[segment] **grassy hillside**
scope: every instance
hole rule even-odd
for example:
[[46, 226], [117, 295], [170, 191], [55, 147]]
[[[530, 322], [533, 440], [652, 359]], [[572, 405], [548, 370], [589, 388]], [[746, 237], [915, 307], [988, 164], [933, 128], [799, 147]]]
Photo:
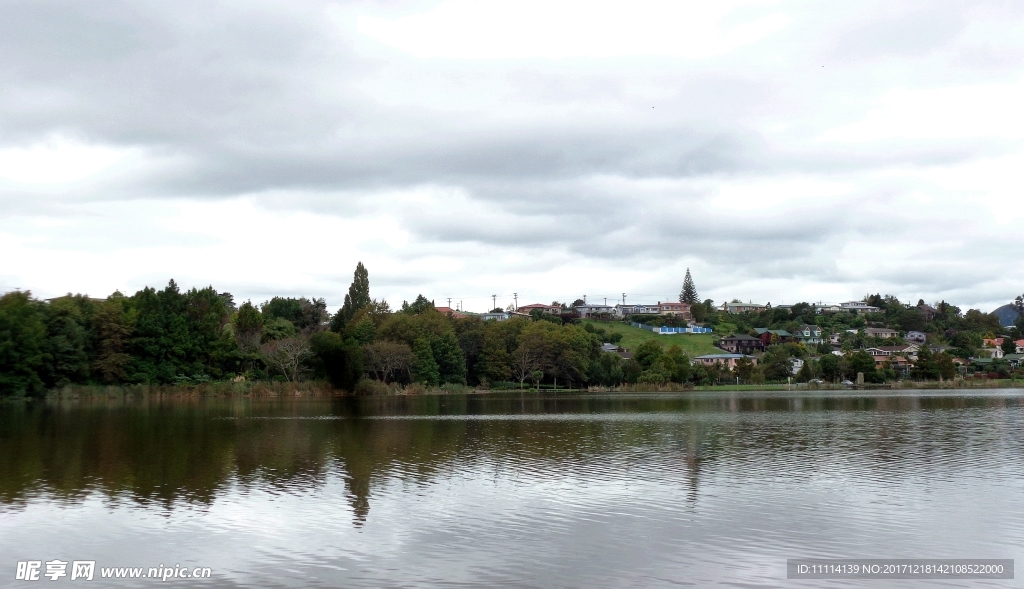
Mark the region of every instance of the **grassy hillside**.
[[631, 351], [647, 340], [655, 340], [661, 342], [666, 348], [672, 345], [678, 345], [691, 357], [707, 354], [724, 353], [721, 349], [712, 345], [713, 337], [720, 337], [720, 334], [683, 334], [661, 335], [643, 329], [637, 328], [618, 322], [606, 322], [589, 319], [585, 319], [581, 323], [591, 323], [595, 328], [602, 327], [609, 333], [620, 333], [624, 336], [619, 345]]

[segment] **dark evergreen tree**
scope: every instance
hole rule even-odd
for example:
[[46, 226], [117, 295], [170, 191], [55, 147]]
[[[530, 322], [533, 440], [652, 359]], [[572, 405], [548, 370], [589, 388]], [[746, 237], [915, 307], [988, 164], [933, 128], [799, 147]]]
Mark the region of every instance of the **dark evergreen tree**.
[[360, 309], [370, 304], [368, 272], [360, 260], [355, 270], [353, 281], [350, 286], [348, 294], [345, 297], [343, 306], [336, 315], [331, 325], [332, 330], [340, 331], [344, 326], [355, 314]]
[[92, 305], [88, 298], [80, 295], [75, 296], [69, 295], [53, 301], [45, 307], [47, 328], [46, 359], [41, 375], [47, 387], [58, 387], [67, 385], [85, 383], [89, 376], [89, 365], [90, 339], [86, 327]]
[[327, 331], [316, 333], [310, 338], [310, 342], [317, 376], [326, 376], [332, 386], [340, 390], [353, 391], [356, 384], [361, 377], [363, 370], [361, 349], [357, 346], [345, 343], [339, 334]]
[[687, 268], [682, 289], [679, 296], [679, 301], [693, 305], [700, 303], [699, 295], [693, 281], [689, 268]]
[[45, 350], [47, 333], [43, 312], [40, 304], [31, 298], [29, 292], [14, 291], [0, 297], [0, 396], [42, 393], [43, 383], [38, 374], [46, 358]]

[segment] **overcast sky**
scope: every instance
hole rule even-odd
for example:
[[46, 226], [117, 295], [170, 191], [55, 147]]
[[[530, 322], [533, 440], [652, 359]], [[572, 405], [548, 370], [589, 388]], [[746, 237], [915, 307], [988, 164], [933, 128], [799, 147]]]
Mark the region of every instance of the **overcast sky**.
[[372, 296], [397, 304], [418, 294], [480, 312], [519, 293], [519, 304], [575, 299], [649, 302], [676, 298], [688, 266], [703, 298], [780, 303], [850, 300], [872, 291], [991, 310], [1024, 291], [1024, 4], [1017, 2], [752, 2], [451, 1], [395, 2], [190, 2], [5, 0], [0, 9], [0, 290], [29, 289], [42, 298], [73, 291], [98, 296], [176, 281], [184, 287], [212, 285], [255, 302], [277, 295], [325, 297], [332, 308], [340, 305], [359, 259], [369, 268]]

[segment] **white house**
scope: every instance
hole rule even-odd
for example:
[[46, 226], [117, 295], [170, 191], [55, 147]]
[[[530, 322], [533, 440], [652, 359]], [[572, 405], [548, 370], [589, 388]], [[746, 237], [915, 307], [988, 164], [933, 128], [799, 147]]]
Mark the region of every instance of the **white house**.
[[766, 310], [766, 305], [750, 303], [732, 302], [728, 302], [722, 304], [722, 310], [733, 314], [737, 314], [747, 312], [758, 312]]
[[992, 359], [1001, 359], [1005, 356], [1003, 350], [999, 347], [994, 347], [990, 348], [982, 348], [979, 352], [980, 356], [988, 357]]
[[607, 305], [597, 304], [585, 304], [574, 307], [580, 313], [581, 317], [588, 317], [604, 315], [612, 315], [615, 311], [615, 307]]
[[791, 370], [791, 374], [795, 375], [804, 367], [805, 361], [799, 358], [790, 358]]
[[614, 307], [614, 313], [619, 316], [623, 317], [635, 314], [647, 314], [656, 315], [661, 313], [660, 306], [656, 305], [635, 304], [631, 305], [623, 304], [619, 304]]
[[870, 313], [875, 313], [881, 310], [877, 307], [871, 306], [862, 301], [849, 301], [840, 304], [840, 308], [847, 312]]

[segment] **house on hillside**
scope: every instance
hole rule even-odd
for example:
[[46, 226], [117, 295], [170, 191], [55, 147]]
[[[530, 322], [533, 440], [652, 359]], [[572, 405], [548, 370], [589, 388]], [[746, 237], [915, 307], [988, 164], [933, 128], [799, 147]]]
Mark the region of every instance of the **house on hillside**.
[[743, 334], [737, 334], [722, 338], [719, 342], [719, 347], [731, 353], [746, 354], [751, 354], [755, 352], [763, 352], [765, 348], [764, 342], [758, 338]]
[[889, 346], [881, 346], [876, 348], [890, 353], [890, 355], [898, 355], [903, 356], [913, 361], [916, 361], [920, 350], [919, 346], [915, 344], [903, 344], [905, 345]]
[[453, 318], [460, 319], [466, 318], [468, 315], [457, 310], [452, 308], [442, 306], [444, 307], [435, 307], [436, 310], [441, 313]]
[[767, 346], [773, 343], [786, 343], [794, 341], [795, 337], [793, 334], [785, 330], [771, 330], [763, 328], [756, 328], [755, 331], [764, 344]]
[[507, 312], [490, 312], [488, 313], [484, 313], [479, 315], [480, 318], [485, 321], [505, 321], [511, 318], [511, 314]]
[[688, 303], [676, 302], [658, 302], [659, 314], [668, 315], [678, 315], [682, 316], [688, 320], [692, 318], [690, 310], [692, 306]]
[[766, 305], [750, 303], [732, 302], [723, 303], [722, 310], [729, 313], [736, 314], [747, 312], [760, 312], [766, 310]]
[[834, 333], [829, 335], [829, 343], [832, 345], [840, 345], [841, 343], [840, 338], [841, 340], [841, 334], [837, 333]]
[[695, 364], [701, 364], [711, 366], [718, 364], [722, 365], [731, 369], [735, 368], [738, 361], [745, 358], [750, 361], [753, 365], [757, 364], [757, 357], [741, 354], [710, 354], [696, 357], [691, 362]]
[[1014, 342], [1016, 347], [1016, 350], [1015, 350], [1017, 354], [1024, 354], [1024, 339], [1020, 339], [1022, 340], [1017, 340]]
[[1024, 363], [1024, 353], [1016, 353], [1014, 354], [1006, 354], [1003, 359], [1013, 368], [1020, 368]]
[[871, 337], [875, 337], [883, 339], [894, 338], [898, 336], [898, 332], [892, 329], [886, 328], [867, 327], [864, 330], [866, 336]]
[[849, 301], [840, 304], [840, 308], [846, 312], [867, 313], [876, 313], [881, 310], [877, 307], [868, 305], [863, 301]]
[[634, 304], [617, 304], [614, 309], [614, 314], [621, 317], [644, 314], [656, 315], [661, 313], [660, 306], [658, 305]]
[[598, 304], [583, 304], [575, 307], [576, 311], [584, 318], [612, 315], [616, 310], [613, 306]]
[[820, 327], [815, 325], [808, 325], [806, 324], [799, 327], [795, 333], [796, 338], [802, 343], [806, 345], [815, 345], [823, 343], [822, 331]]
[[877, 347], [867, 348], [863, 350], [873, 357], [877, 369], [882, 369], [887, 362], [892, 368], [905, 371], [910, 366], [910, 360], [901, 346], [885, 346], [883, 347]]
[[516, 311], [529, 315], [531, 311], [538, 310], [546, 314], [552, 314], [557, 315], [561, 313], [561, 307], [557, 305], [533, 304], [521, 306]]
[[1002, 359], [1005, 355], [1001, 347], [984, 347], [979, 350], [979, 357], [984, 357], [992, 359]]

